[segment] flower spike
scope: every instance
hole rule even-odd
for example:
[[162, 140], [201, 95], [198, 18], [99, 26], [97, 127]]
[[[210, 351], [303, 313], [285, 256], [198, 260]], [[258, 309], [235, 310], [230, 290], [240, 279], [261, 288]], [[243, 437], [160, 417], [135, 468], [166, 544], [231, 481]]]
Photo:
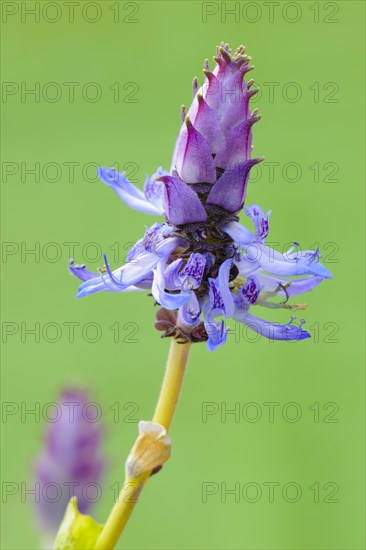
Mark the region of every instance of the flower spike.
[[[200, 86], [196, 77], [192, 81], [193, 100], [189, 108], [181, 107], [182, 122], [175, 145], [169, 173], [160, 168], [152, 177], [147, 176], [143, 191], [134, 186], [124, 175], [106, 167], [99, 170], [99, 178], [115, 191], [124, 202], [133, 208], [149, 214], [164, 214], [165, 223], [152, 225], [129, 252], [125, 266], [112, 270], [105, 257], [105, 267], [97, 277], [84, 266], [70, 264], [70, 272], [82, 281], [78, 297], [101, 291], [120, 292], [148, 290], [163, 310], [157, 322], [158, 329], [181, 342], [206, 340], [208, 349], [212, 352], [227, 341], [228, 331], [220, 317], [236, 319], [268, 338], [289, 340], [309, 338], [309, 334], [298, 325], [269, 323], [251, 315], [251, 308], [261, 306], [275, 310], [305, 308], [305, 304], [290, 304], [290, 298], [312, 290], [332, 274], [321, 264], [318, 250], [298, 252], [293, 248], [283, 255], [265, 245], [269, 230], [269, 212], [265, 213], [259, 205], [244, 206], [251, 169], [263, 160], [262, 156], [252, 158], [252, 137], [254, 125], [262, 118], [257, 109], [250, 109], [251, 98], [258, 92], [253, 79], [246, 79], [246, 75], [254, 68], [244, 46], [240, 45], [233, 51], [226, 42], [217, 47], [212, 71], [207, 58], [203, 65], [204, 82]], [[243, 209], [253, 226], [248, 228], [240, 223], [239, 216]]]

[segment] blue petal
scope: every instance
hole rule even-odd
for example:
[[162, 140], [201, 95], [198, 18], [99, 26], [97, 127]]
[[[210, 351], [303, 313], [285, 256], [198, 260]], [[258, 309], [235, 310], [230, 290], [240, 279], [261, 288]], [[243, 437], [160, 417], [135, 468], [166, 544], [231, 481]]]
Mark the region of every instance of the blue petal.
[[179, 258], [170, 263], [166, 268], [164, 272], [165, 282], [166, 288], [170, 290], [175, 290], [181, 287], [181, 281], [179, 278], [179, 272], [182, 266], [183, 262], [183, 258]]
[[244, 210], [248, 217], [250, 217], [255, 227], [256, 231], [255, 241], [257, 242], [264, 243], [267, 236], [269, 232], [269, 216], [271, 211], [267, 212], [265, 215], [263, 211], [259, 206], [254, 204], [249, 207], [245, 207]]
[[144, 193], [131, 183], [130, 183], [124, 173], [119, 173], [112, 168], [102, 167], [98, 169], [98, 177], [106, 184], [114, 190], [117, 194], [127, 205], [136, 210], [143, 212], [143, 213], [157, 215], [162, 213], [159, 209], [147, 200]]
[[100, 291], [105, 291], [120, 292], [124, 290], [128, 287], [142, 281], [151, 273], [158, 263], [159, 259], [155, 254], [149, 253], [139, 254], [135, 259], [114, 271], [109, 274], [102, 275], [86, 281], [80, 286], [77, 296], [79, 298]]
[[190, 296], [189, 299], [184, 305], [180, 307], [179, 312], [178, 318], [179, 322], [185, 326], [192, 328], [197, 326], [200, 322], [200, 314], [201, 312], [199, 303], [197, 298], [193, 290], [189, 292]]
[[290, 282], [286, 290], [288, 296], [294, 296], [305, 293], [310, 291], [318, 285], [323, 281], [324, 281], [325, 277], [315, 275], [304, 278], [295, 280]]
[[301, 328], [304, 321], [301, 321], [298, 326], [292, 324], [294, 318], [287, 324], [279, 324], [270, 322], [256, 317], [250, 314], [245, 309], [236, 308], [233, 315], [234, 319], [245, 324], [251, 329], [261, 335], [272, 340], [301, 340], [310, 338], [310, 334]]
[[208, 283], [209, 281], [209, 309], [207, 312], [210, 310], [212, 317], [219, 316], [224, 314], [224, 303], [220, 291], [219, 286], [216, 279], [209, 278]]
[[109, 279], [105, 276], [100, 276], [99, 278], [95, 278], [94, 281], [95, 284], [82, 289], [80, 285], [76, 298], [81, 298], [101, 291], [118, 292], [124, 293], [125, 292], [141, 292], [151, 288], [152, 279], [148, 278], [142, 280], [135, 285], [131, 285], [127, 287], [117, 287], [112, 285]]
[[198, 288], [201, 284], [202, 279], [206, 263], [206, 259], [205, 256], [199, 253], [192, 253], [190, 256], [188, 261], [179, 274], [182, 286], [183, 289]]
[[190, 292], [181, 292], [177, 294], [172, 294], [165, 291], [165, 282], [163, 270], [164, 262], [159, 262], [154, 270], [154, 277], [152, 287], [152, 293], [156, 301], [161, 305], [167, 309], [172, 310], [178, 309], [188, 301], [190, 297]]
[[224, 307], [224, 313], [226, 317], [230, 317], [232, 315], [234, 308], [234, 303], [232, 294], [229, 288], [229, 280], [230, 272], [232, 264], [232, 259], [226, 259], [220, 267], [218, 276], [217, 281], [220, 293], [223, 301]]
[[263, 290], [266, 292], [276, 293], [277, 295], [282, 297], [295, 296], [309, 292], [323, 281], [324, 281], [324, 277], [313, 275], [304, 278], [293, 280], [281, 279], [269, 275], [265, 275], [261, 273], [255, 273], [258, 280], [263, 286]]
[[251, 243], [252, 243], [255, 237], [251, 231], [244, 226], [237, 222], [230, 222], [229, 224], [222, 226], [222, 230], [226, 233], [237, 243], [242, 247]]
[[239, 293], [239, 297], [245, 307], [248, 307], [256, 302], [260, 293], [261, 288], [257, 279], [255, 276], [249, 276], [246, 281], [244, 285], [240, 288]]
[[128, 250], [126, 259], [127, 263], [133, 260], [140, 254], [144, 252], [143, 238], [141, 238]]
[[222, 345], [227, 341], [228, 335], [228, 330], [229, 329], [225, 328], [224, 321], [214, 322], [216, 321], [207, 321], [206, 319], [205, 323], [205, 328], [208, 335], [207, 345], [207, 349], [212, 352]]
[[144, 249], [149, 252], [153, 252], [158, 242], [161, 241], [161, 237], [162, 227], [159, 223], [155, 222], [152, 226], [147, 228], [144, 236], [142, 240], [142, 244]]
[[233, 296], [229, 288], [229, 279], [232, 263], [232, 259], [226, 259], [220, 267], [218, 276], [214, 279], [209, 277], [209, 299], [204, 306], [205, 317], [210, 321], [216, 317], [223, 315], [227, 318], [231, 316], [234, 309], [234, 303]]
[[70, 264], [68, 268], [71, 274], [75, 276], [79, 279], [83, 281], [86, 281], [90, 279], [94, 279], [97, 275], [95, 273], [87, 269], [85, 265], [75, 265], [73, 260], [70, 260]]
[[150, 177], [146, 174], [146, 179], [144, 185], [144, 194], [147, 200], [158, 210], [160, 214], [164, 214], [163, 201], [164, 186], [162, 182], [155, 179], [170, 173], [159, 167], [157, 171]]
[[260, 267], [259, 263], [251, 259], [247, 256], [243, 255], [239, 255], [240, 259], [239, 260], [235, 260], [235, 265], [238, 269], [239, 273], [240, 276], [245, 277], [259, 269]]
[[317, 257], [313, 251], [311, 256], [308, 252], [291, 255], [283, 255], [264, 245], [257, 244], [246, 246], [247, 257], [249, 262], [258, 263], [262, 269], [272, 274], [282, 276], [290, 276], [310, 274], [332, 279], [332, 274], [319, 262]]
[[264, 214], [263, 210], [257, 205], [253, 205], [244, 208], [246, 214], [251, 218], [256, 230], [255, 235], [244, 226], [237, 222], [231, 222], [223, 227], [223, 231], [227, 233], [232, 239], [242, 247], [250, 244], [254, 242], [258, 242], [263, 243], [268, 235], [269, 230], [269, 226], [268, 222], [270, 213]]
[[156, 245], [155, 249], [155, 253], [161, 258], [165, 259], [169, 257], [172, 252], [178, 247], [186, 248], [187, 242], [185, 239], [178, 237], [170, 237], [165, 239], [164, 239]]

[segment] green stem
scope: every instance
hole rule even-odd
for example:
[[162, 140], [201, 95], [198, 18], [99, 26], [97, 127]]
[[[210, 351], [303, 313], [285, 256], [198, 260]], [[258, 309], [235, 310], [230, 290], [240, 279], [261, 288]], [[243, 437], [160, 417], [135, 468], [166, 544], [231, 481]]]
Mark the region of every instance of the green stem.
[[[174, 339], [171, 344], [167, 365], [162, 386], [152, 422], [160, 424], [168, 430], [171, 424], [180, 394], [191, 343], [179, 344]], [[115, 546], [138, 500], [138, 498], [146, 482], [150, 476], [151, 472], [147, 472], [138, 478], [132, 481], [126, 480], [117, 501], [114, 506], [95, 545], [94, 550], [112, 550]], [[133, 492], [133, 498], [130, 497]]]

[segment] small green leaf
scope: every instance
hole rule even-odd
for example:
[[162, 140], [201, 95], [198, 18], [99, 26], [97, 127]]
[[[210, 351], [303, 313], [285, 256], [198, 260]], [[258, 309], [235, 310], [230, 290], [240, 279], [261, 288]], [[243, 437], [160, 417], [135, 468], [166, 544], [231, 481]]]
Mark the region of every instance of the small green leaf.
[[92, 550], [103, 528], [103, 525], [97, 523], [89, 516], [81, 514], [78, 510], [77, 503], [77, 498], [73, 497], [70, 501], [65, 512], [65, 515], [61, 524], [54, 543], [54, 550]]

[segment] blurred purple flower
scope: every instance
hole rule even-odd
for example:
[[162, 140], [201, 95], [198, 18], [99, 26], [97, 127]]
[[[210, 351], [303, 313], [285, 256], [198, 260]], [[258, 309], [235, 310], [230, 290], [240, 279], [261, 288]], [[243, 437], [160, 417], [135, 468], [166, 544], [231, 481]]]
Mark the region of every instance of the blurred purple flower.
[[201, 88], [193, 80], [193, 100], [188, 112], [182, 106], [182, 124], [175, 146], [169, 173], [159, 169], [151, 178], [147, 177], [143, 192], [130, 183], [124, 174], [105, 168], [99, 168], [99, 178], [115, 190], [126, 204], [145, 213], [165, 215], [165, 223], [152, 225], [130, 251], [125, 265], [112, 271], [105, 256], [105, 267], [97, 277], [83, 266], [70, 265], [70, 272], [84, 282], [79, 289], [78, 298], [100, 291], [118, 292], [148, 290], [166, 312], [159, 314], [156, 327], [168, 336], [194, 341], [206, 340], [208, 349], [212, 351], [224, 343], [229, 335], [222, 319], [232, 317], [267, 338], [282, 340], [302, 340], [311, 336], [302, 327], [304, 320], [295, 325], [293, 316], [288, 324], [271, 323], [253, 316], [248, 310], [255, 306], [301, 310], [305, 305], [289, 305], [288, 298], [309, 291], [332, 274], [319, 262], [319, 251], [296, 252], [296, 245], [282, 255], [264, 244], [269, 233], [269, 212], [265, 214], [257, 204], [243, 208], [254, 227], [254, 232], [240, 224], [238, 215], [244, 205], [250, 170], [264, 158], [251, 158], [253, 125], [260, 119], [256, 109], [250, 111], [249, 100], [257, 92], [252, 81], [245, 82], [244, 76], [253, 68], [243, 46], [238, 47], [234, 55], [226, 43], [217, 49], [215, 70], [211, 71], [207, 60], [204, 65], [205, 80]]
[[91, 405], [86, 391], [71, 388], [63, 391], [59, 398], [57, 406], [57, 415], [54, 422], [49, 425], [44, 437], [44, 448], [36, 460], [34, 467], [35, 478], [39, 485], [40, 500], [36, 502], [37, 512], [40, 528], [51, 537], [55, 535], [65, 512], [66, 507], [71, 497], [76, 496], [78, 500], [78, 507], [81, 513], [88, 513], [94, 499], [100, 492], [100, 483], [104, 468], [104, 461], [100, 456], [101, 440], [103, 435], [99, 417], [96, 422], [95, 404]]

